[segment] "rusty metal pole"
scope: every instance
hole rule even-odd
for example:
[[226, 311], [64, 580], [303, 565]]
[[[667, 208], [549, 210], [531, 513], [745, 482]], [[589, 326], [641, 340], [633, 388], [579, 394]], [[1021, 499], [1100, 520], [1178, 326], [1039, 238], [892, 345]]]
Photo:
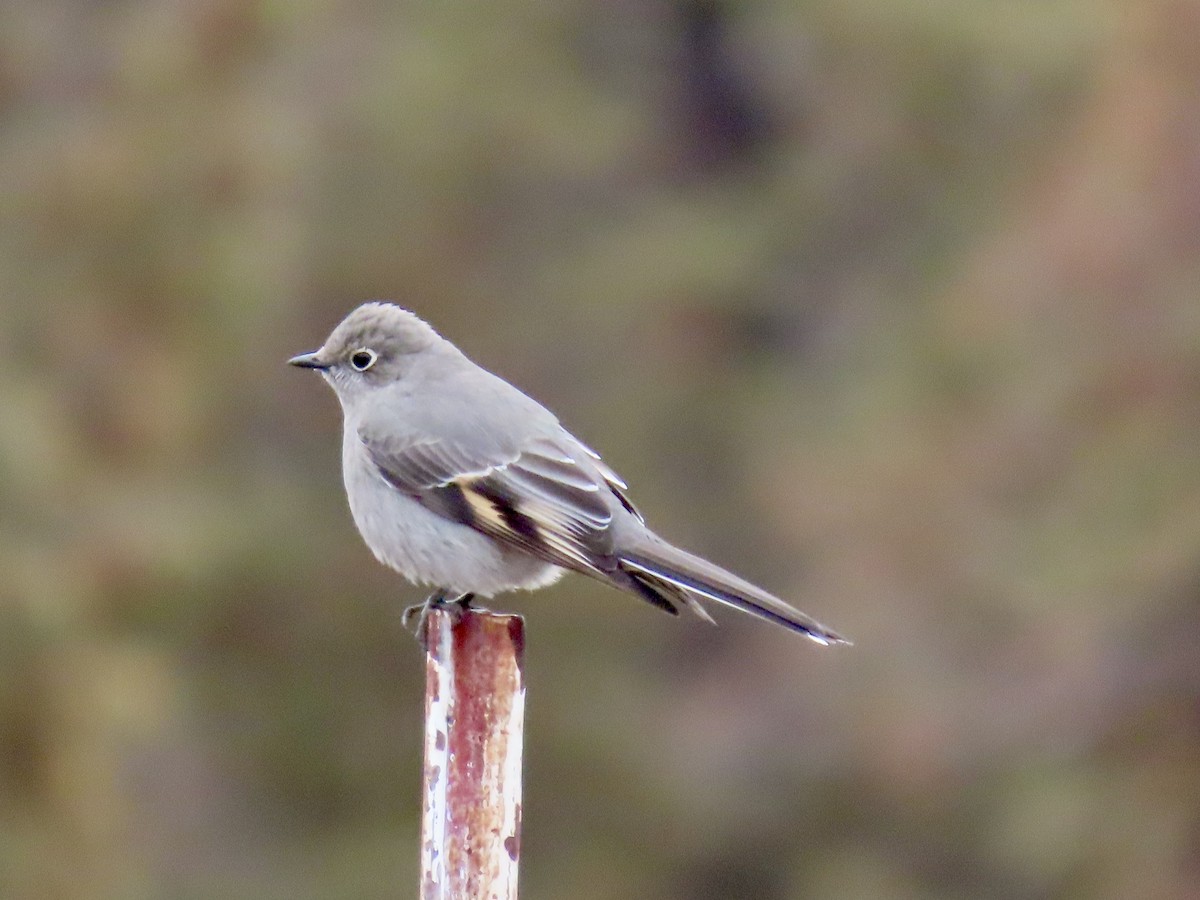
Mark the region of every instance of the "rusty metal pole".
[[523, 619], [469, 608], [459, 617], [435, 608], [428, 621], [424, 755], [421, 900], [516, 900], [521, 818], [521, 774], [524, 712]]

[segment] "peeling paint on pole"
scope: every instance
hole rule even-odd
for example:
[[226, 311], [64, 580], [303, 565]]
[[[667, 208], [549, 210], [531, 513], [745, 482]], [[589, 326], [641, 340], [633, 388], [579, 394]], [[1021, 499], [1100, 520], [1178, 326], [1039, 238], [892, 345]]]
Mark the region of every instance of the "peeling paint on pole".
[[422, 844], [422, 900], [458, 900], [475, 897], [484, 900], [516, 900], [520, 845], [522, 748], [524, 711], [523, 650], [523, 621], [518, 617], [468, 609], [455, 624], [455, 615], [434, 609], [428, 621], [429, 650], [426, 669], [426, 713]]

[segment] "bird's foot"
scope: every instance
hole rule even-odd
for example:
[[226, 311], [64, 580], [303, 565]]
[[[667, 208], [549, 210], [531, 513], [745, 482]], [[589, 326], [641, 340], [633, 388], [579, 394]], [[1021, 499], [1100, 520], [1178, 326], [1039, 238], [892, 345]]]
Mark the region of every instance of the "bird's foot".
[[422, 603], [404, 609], [401, 620], [406, 629], [412, 620], [416, 619], [414, 634], [422, 648], [428, 653], [429, 649], [428, 632], [430, 612], [434, 609], [440, 609], [451, 616], [454, 626], [458, 624], [468, 609], [478, 608], [471, 605], [475, 594], [466, 593], [451, 599], [445, 591], [435, 591]]

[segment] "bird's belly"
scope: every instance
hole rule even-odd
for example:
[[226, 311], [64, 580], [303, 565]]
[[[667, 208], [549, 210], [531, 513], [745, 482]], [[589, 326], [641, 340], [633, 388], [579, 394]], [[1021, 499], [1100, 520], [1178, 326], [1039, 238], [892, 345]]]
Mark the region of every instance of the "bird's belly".
[[563, 570], [517, 549], [504, 546], [477, 531], [438, 515], [384, 481], [372, 464], [351, 460], [352, 448], [347, 447], [344, 477], [352, 514], [358, 530], [376, 558], [414, 582], [457, 593], [474, 593], [485, 596], [516, 589], [530, 589], [547, 585], [561, 576]]

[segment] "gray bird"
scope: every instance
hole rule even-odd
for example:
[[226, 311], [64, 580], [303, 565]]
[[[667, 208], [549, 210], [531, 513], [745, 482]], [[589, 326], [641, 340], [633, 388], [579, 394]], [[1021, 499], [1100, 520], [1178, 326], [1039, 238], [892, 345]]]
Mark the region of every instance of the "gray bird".
[[499, 377], [479, 367], [414, 314], [391, 303], [371, 302], [354, 309], [334, 330], [320, 349], [289, 359], [290, 364], [318, 370], [335, 391], [344, 413], [343, 477], [354, 521], [375, 557], [413, 582], [437, 589], [426, 605], [456, 600], [466, 606], [473, 596], [548, 586], [570, 569], [631, 593], [674, 615], [683, 606], [712, 622], [697, 598], [716, 600], [801, 633], [824, 645], [850, 642], [773, 595], [711, 563], [666, 542], [650, 530], [628, 496], [626, 483], [593, 451], [569, 433], [547, 409]]

